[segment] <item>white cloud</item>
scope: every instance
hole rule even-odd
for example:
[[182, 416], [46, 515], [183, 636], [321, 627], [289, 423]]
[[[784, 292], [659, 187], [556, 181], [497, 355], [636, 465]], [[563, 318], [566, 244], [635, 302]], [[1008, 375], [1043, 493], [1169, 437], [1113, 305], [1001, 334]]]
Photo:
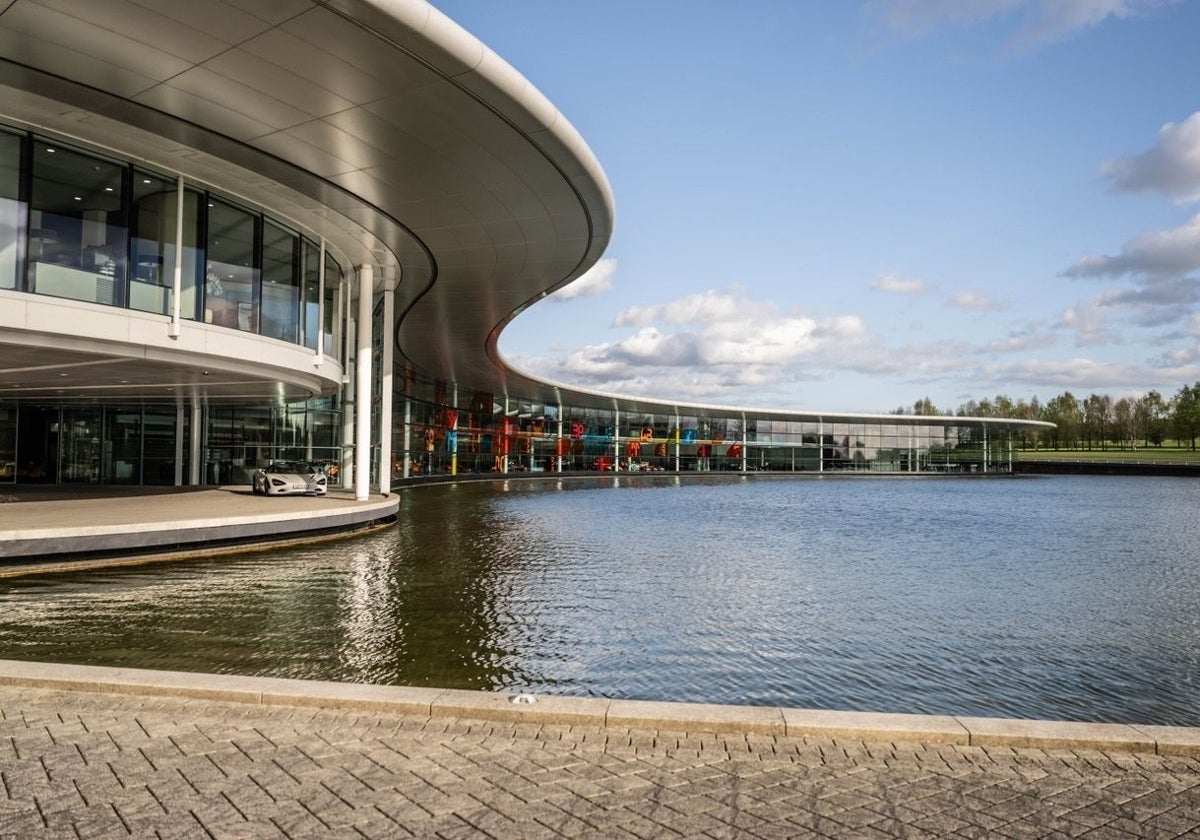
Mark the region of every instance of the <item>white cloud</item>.
[[1005, 306], [986, 293], [968, 291], [954, 294], [948, 299], [947, 303], [950, 307], [967, 311], [989, 312], [1000, 311], [1006, 308]]
[[1102, 174], [1117, 191], [1136, 192], [1148, 191], [1159, 192], [1179, 201], [1200, 201], [1200, 110], [1180, 123], [1167, 123], [1160, 129], [1158, 142], [1155, 146], [1140, 154], [1117, 159], [1102, 166]]
[[1008, 28], [1009, 44], [1023, 51], [1065, 39], [1077, 33], [1097, 26], [1110, 19], [1121, 19], [1135, 16], [1162, 4], [1163, 0], [876, 0], [868, 6], [869, 12], [893, 31], [909, 37], [920, 36], [942, 27], [967, 27], [997, 21]]
[[617, 267], [617, 260], [613, 258], [601, 258], [592, 267], [577, 279], [550, 295], [546, 300], [562, 302], [582, 297], [593, 297], [601, 295], [611, 290]]
[[904, 278], [892, 272], [881, 276], [869, 284], [872, 290], [905, 295], [915, 295], [924, 294], [932, 291], [932, 286], [920, 278]]
[[660, 305], [631, 307], [619, 313], [614, 320], [614, 326], [643, 326], [657, 322], [684, 324], [749, 318], [755, 314], [756, 305], [746, 298], [737, 296], [731, 291], [710, 291], [694, 294]]
[[1089, 256], [1081, 259], [1064, 271], [1064, 276], [1078, 278], [1135, 275], [1152, 281], [1175, 277], [1200, 268], [1200, 213], [1184, 224], [1172, 229], [1141, 234], [1123, 245], [1120, 256]]
[[1050, 333], [1034, 330], [1014, 331], [1004, 338], [994, 340], [985, 345], [981, 352], [989, 354], [1005, 354], [1025, 352], [1049, 348], [1057, 343], [1056, 337]]
[[1101, 391], [1114, 388], [1143, 388], [1162, 379], [1161, 374], [1148, 366], [1099, 362], [1088, 358], [1076, 358], [1061, 360], [1027, 360], [984, 366], [982, 373], [991, 380], [1008, 384], [1009, 388], [1018, 382], [1032, 388], [1056, 391], [1064, 389], [1091, 391]]
[[1097, 301], [1090, 301], [1069, 308], [1062, 313], [1056, 326], [1075, 332], [1077, 346], [1089, 346], [1110, 343], [1116, 340], [1116, 336], [1107, 326], [1103, 309]]

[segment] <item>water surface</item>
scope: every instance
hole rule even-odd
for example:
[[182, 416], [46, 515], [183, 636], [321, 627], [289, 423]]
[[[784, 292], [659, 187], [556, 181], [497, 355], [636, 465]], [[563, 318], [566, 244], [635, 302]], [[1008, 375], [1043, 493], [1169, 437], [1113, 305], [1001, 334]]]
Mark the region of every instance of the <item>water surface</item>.
[[931, 478], [672, 478], [612, 477], [576, 481], [492, 482], [403, 490], [398, 526], [374, 535], [241, 557], [0, 582], [0, 657], [125, 666], [447, 687], [524, 690], [556, 694], [826, 708], [1200, 725], [1200, 483], [1185, 478], [1063, 477], [1009, 479]]

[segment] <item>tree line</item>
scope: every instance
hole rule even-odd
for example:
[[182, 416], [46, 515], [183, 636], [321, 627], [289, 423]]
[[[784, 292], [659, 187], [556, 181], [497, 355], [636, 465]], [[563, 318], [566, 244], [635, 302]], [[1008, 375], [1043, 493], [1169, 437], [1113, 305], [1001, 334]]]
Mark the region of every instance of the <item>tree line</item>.
[[1037, 397], [1013, 399], [1003, 394], [977, 401], [973, 399], [960, 405], [957, 410], [939, 410], [928, 397], [917, 400], [910, 409], [902, 406], [893, 413], [926, 416], [992, 417], [1048, 421], [1057, 425], [1055, 429], [1021, 433], [1024, 445], [1064, 449], [1127, 449], [1162, 445], [1171, 438], [1195, 451], [1200, 431], [1200, 381], [1190, 386], [1185, 385], [1169, 399], [1154, 389], [1139, 397], [1123, 397], [1114, 400], [1110, 395], [1093, 393], [1082, 399], [1068, 390], [1044, 402]]

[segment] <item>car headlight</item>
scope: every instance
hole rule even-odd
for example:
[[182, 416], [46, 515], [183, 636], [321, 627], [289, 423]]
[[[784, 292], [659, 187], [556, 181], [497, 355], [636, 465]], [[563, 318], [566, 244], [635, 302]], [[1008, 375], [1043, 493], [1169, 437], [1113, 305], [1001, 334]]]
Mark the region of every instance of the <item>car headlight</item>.
[[286, 486], [287, 482], [277, 478], [271, 478], [270, 483], [274, 486], [279, 487]]

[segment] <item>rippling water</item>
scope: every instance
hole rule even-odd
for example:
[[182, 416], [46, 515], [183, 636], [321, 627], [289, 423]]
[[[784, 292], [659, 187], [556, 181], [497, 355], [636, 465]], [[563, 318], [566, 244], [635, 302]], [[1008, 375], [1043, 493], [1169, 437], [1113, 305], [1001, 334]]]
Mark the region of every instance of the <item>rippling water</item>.
[[579, 481], [493, 482], [404, 490], [397, 528], [371, 536], [227, 559], [0, 582], [0, 657], [338, 680], [744, 704], [1200, 725], [1200, 483], [1185, 478], [1071, 477], [984, 480], [964, 478], [670, 478], [612, 477]]

